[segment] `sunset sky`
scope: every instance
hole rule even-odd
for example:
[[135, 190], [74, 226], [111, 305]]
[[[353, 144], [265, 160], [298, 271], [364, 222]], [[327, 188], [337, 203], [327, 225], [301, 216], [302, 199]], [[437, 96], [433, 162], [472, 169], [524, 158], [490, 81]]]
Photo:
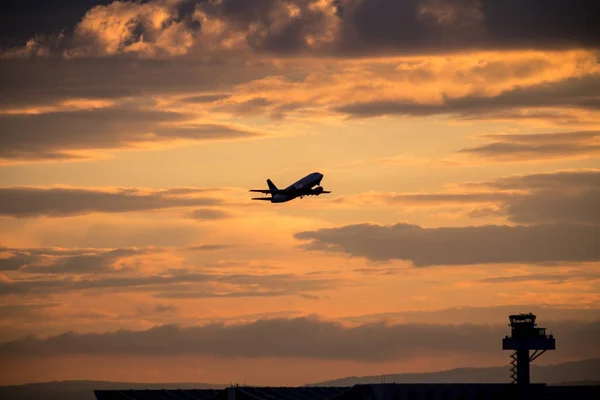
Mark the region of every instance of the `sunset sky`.
[[[298, 385], [346, 376], [431, 371], [454, 367], [508, 365], [510, 354], [500, 349], [510, 313], [533, 312], [557, 337], [557, 348], [535, 362], [545, 364], [600, 356], [600, 15], [597, 0], [151, 0], [142, 2], [99, 0], [3, 1], [0, 12], [0, 384], [79, 379], [146, 382], [193, 382]], [[314, 171], [324, 173], [323, 187], [333, 193], [279, 204], [252, 201], [248, 189], [265, 189], [267, 177], [281, 188]]]

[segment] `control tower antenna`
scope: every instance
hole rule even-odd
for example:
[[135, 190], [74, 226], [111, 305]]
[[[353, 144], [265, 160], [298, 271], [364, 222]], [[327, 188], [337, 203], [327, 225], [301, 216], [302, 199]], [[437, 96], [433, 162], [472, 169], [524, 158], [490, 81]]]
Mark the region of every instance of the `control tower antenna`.
[[[523, 314], [509, 315], [511, 331], [511, 336], [507, 336], [503, 338], [503, 350], [512, 350], [516, 351], [511, 355], [512, 363], [511, 361], [512, 383], [519, 385], [530, 385], [530, 363], [536, 359], [548, 350], [555, 350], [555, 340], [552, 334], [546, 334], [546, 328], [538, 328], [536, 324], [536, 315], [531, 313]], [[535, 350], [530, 356], [529, 350]]]

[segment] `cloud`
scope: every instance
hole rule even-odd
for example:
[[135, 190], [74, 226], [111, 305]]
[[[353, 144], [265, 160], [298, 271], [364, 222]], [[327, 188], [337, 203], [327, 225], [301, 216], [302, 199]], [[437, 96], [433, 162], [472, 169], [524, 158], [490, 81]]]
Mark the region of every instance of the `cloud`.
[[600, 88], [600, 81], [597, 72], [580, 77], [574, 77], [553, 82], [544, 82], [532, 85], [512, 88], [493, 95], [480, 95], [471, 93], [464, 95], [451, 97], [444, 94], [441, 101], [436, 103], [420, 103], [404, 99], [380, 99], [369, 101], [358, 101], [335, 107], [334, 110], [356, 118], [364, 118], [388, 115], [415, 116], [451, 115], [457, 118], [483, 119], [506, 118], [506, 112], [512, 110], [511, 118], [515, 117], [516, 110], [529, 108], [538, 109], [575, 108], [593, 111], [598, 111], [600, 104], [600, 98], [597, 93]]
[[237, 86], [230, 97], [211, 107], [211, 111], [244, 115], [253, 112], [279, 119], [288, 116], [307, 118], [347, 116], [361, 118], [389, 115], [412, 116], [450, 115], [463, 119], [497, 119], [542, 120], [556, 124], [579, 123], [594, 123], [593, 115], [577, 123], [576, 113], [586, 109], [593, 114], [598, 96], [592, 88], [599, 87], [599, 67], [594, 54], [583, 51], [566, 51], [551, 53], [535, 52], [454, 54], [445, 56], [413, 57], [401, 59], [334, 60], [323, 60], [322, 68], [315, 70], [307, 60], [299, 60], [295, 63], [277, 60], [290, 71], [274, 73], [268, 77], [254, 80]]
[[193, 246], [185, 248], [184, 249], [184, 250], [191, 251], [206, 251], [217, 250], [228, 249], [234, 247], [236, 247], [232, 245], [200, 245], [196, 246]]
[[187, 103], [197, 104], [212, 103], [227, 99], [232, 96], [228, 94], [206, 94], [204, 95], [200, 95], [188, 97], [181, 99], [182, 102]]
[[140, 268], [146, 260], [146, 256], [150, 256], [155, 260], [163, 258], [162, 262], [173, 262], [173, 257], [183, 252], [197, 252], [214, 251], [233, 248], [231, 245], [208, 244], [184, 247], [136, 247], [107, 249], [99, 248], [76, 248], [72, 249], [56, 248], [13, 248], [0, 246], [0, 271], [18, 271], [25, 274], [58, 274], [62, 275], [77, 274], [81, 275], [88, 274], [102, 274], [140, 272]]
[[[484, 186], [505, 190], [511, 190], [530, 189], [534, 190], [547, 189], [592, 189], [600, 186], [600, 170], [596, 169], [588, 169], [586, 170], [571, 170], [510, 176], [489, 181], [483, 183]], [[482, 184], [475, 184], [474, 185], [479, 186]]]
[[19, 160], [87, 158], [90, 151], [105, 149], [132, 148], [158, 143], [167, 143], [179, 140], [210, 140], [252, 137], [261, 134], [250, 130], [227, 125], [193, 122], [194, 116], [170, 111], [147, 110], [126, 106], [116, 106], [70, 111], [59, 111], [37, 114], [0, 114], [0, 137], [1, 143], [0, 160]]
[[576, 170], [508, 177], [499, 179], [483, 184], [496, 189], [511, 190], [528, 189], [530, 194], [512, 197], [504, 205], [502, 211], [508, 216], [509, 220], [520, 223], [561, 222], [567, 222], [600, 226], [600, 211], [597, 206], [600, 200], [600, 170], [587, 170], [579, 171]]
[[295, 238], [304, 241], [303, 247], [310, 250], [328, 251], [380, 261], [396, 259], [409, 261], [418, 267], [438, 265], [462, 265], [508, 263], [588, 262], [600, 260], [600, 212], [597, 206], [600, 202], [600, 170], [590, 169], [510, 176], [483, 182], [470, 182], [458, 186], [463, 192], [407, 194], [377, 194], [366, 197], [396, 205], [420, 205], [428, 207], [439, 204], [446, 205], [470, 203], [480, 204], [478, 208], [469, 212], [485, 216], [492, 214], [505, 216], [509, 221], [527, 225], [495, 225], [429, 228], [403, 223], [391, 225], [360, 224], [295, 233]]
[[[346, 360], [376, 363], [386, 361], [408, 360], [419, 357], [438, 355], [489, 355], [497, 352], [499, 338], [507, 333], [506, 325], [447, 324], [406, 324], [390, 325], [383, 323], [369, 323], [348, 327], [337, 322], [308, 317], [290, 319], [275, 318], [242, 324], [228, 324], [218, 323], [201, 326], [183, 327], [169, 325], [156, 327], [142, 331], [123, 330], [103, 333], [81, 333], [69, 332], [45, 338], [29, 337], [0, 344], [1, 357], [33, 357], [57, 355], [105, 355], [109, 354], [130, 355], [201, 355], [234, 358], [299, 358], [329, 360]], [[600, 322], [564, 322], [555, 322], [552, 327], [554, 335], [565, 344], [561, 348], [566, 357], [592, 357], [598, 355]]]
[[561, 224], [551, 225], [517, 226], [482, 226], [427, 228], [402, 223], [386, 226], [371, 224], [348, 225], [342, 227], [295, 233], [295, 238], [309, 242], [302, 246], [309, 250], [336, 252], [377, 261], [385, 261], [395, 259], [411, 261], [415, 267], [424, 267], [438, 265], [465, 265], [503, 263], [541, 263], [558, 261], [573, 262], [600, 261], [600, 226], [585, 226]]
[[[338, 279], [319, 278], [294, 274], [219, 274], [181, 269], [163, 268], [160, 274], [144, 274], [140, 272], [133, 274], [124, 271], [118, 275], [106, 274], [106, 270], [87, 271], [85, 267], [73, 266], [62, 271], [60, 276], [53, 276], [34, 277], [27, 275], [14, 279], [0, 281], [0, 296], [21, 295], [41, 295], [98, 290], [104, 292], [122, 292], [141, 291], [153, 294], [157, 298], [176, 298], [181, 299], [235, 297], [259, 297], [290, 296], [305, 294], [315, 291], [329, 290], [345, 283]], [[82, 276], [66, 275], [72, 273], [92, 273]], [[40, 272], [37, 268], [34, 272]]]
[[569, 132], [542, 134], [518, 135], [486, 135], [482, 137], [493, 140], [493, 142], [459, 150], [459, 152], [477, 156], [490, 160], [505, 162], [521, 162], [554, 159], [560, 159], [582, 157], [591, 157], [600, 154], [600, 131], [581, 131], [579, 132]]
[[[200, 28], [198, 17], [194, 17], [195, 1], [187, 0], [156, 0], [147, 2], [129, 1], [95, 2], [94, 6], [88, 9], [75, 26], [56, 25], [60, 23], [73, 22], [72, 17], [77, 11], [81, 12], [81, 4], [64, 13], [54, 26], [47, 23], [41, 27], [53, 28], [46, 32], [36, 32], [36, 36], [29, 38], [24, 48], [14, 48], [5, 52], [5, 56], [17, 56], [61, 54], [67, 57], [88, 56], [103, 56], [133, 53], [143, 57], [176, 56], [186, 54], [194, 42], [194, 37]], [[82, 4], [92, 5], [88, 0]]]
[[123, 57], [103, 58], [86, 58], [66, 59], [58, 57], [18, 59], [5, 59], [0, 64], [0, 73], [4, 76], [11, 77], [3, 85], [4, 95], [0, 100], [1, 109], [15, 109], [59, 105], [69, 100], [111, 100], [138, 97], [147, 102], [149, 98], [168, 95], [191, 96], [213, 95], [217, 91], [226, 91], [237, 84], [279, 73], [272, 63], [232, 58], [211, 60], [198, 60], [174, 63], [170, 60], [145, 59], [135, 60]]
[[551, 283], [563, 283], [572, 280], [582, 280], [591, 281], [600, 279], [600, 274], [596, 273], [586, 273], [570, 272], [568, 273], [539, 273], [518, 275], [495, 277], [484, 278], [477, 280], [477, 282], [486, 283], [503, 283], [526, 282], [537, 282], [541, 281]]
[[496, 203], [502, 201], [508, 201], [510, 198], [522, 195], [521, 193], [510, 191], [465, 191], [459, 192], [459, 191], [436, 193], [389, 193], [369, 192], [351, 197], [338, 197], [334, 201], [340, 204], [351, 203], [355, 200], [364, 204], [375, 204], [382, 202], [389, 204], [416, 205], [421, 205], [429, 207], [438, 206], [444, 206], [456, 204], [483, 203]]
[[[251, 6], [244, 0], [199, 1], [154, 0], [146, 2], [113, 1], [90, 8], [72, 30], [61, 36], [53, 33], [65, 23], [73, 24], [72, 14], [57, 21], [58, 25], [43, 24], [47, 34], [29, 38], [28, 45], [5, 52], [5, 56], [61, 54], [69, 56], [109, 56], [117, 54], [131, 54], [143, 57], [168, 57], [234, 51], [250, 51], [260, 54], [301, 54], [348, 56], [423, 54], [480, 49], [531, 49], [598, 48], [600, 33], [594, 0], [576, 0], [571, 2], [531, 0], [526, 3], [514, 0], [503, 2], [501, 6], [486, 0], [349, 0], [255, 0]], [[29, 31], [24, 29], [20, 32], [21, 44]]]
[[196, 209], [189, 213], [189, 217], [198, 220], [220, 220], [230, 218], [234, 215], [228, 212], [223, 210], [206, 208]]
[[169, 195], [164, 192], [156, 191], [145, 192], [137, 189], [125, 188], [110, 191], [97, 189], [20, 187], [5, 187], [0, 189], [0, 215], [23, 218], [41, 216], [62, 217], [94, 213], [117, 213], [154, 210], [171, 208], [219, 205], [223, 200], [211, 197], [185, 197]]
[[30, 318], [33, 316], [40, 317], [40, 315], [47, 311], [48, 308], [52, 308], [60, 306], [60, 303], [32, 303], [30, 304], [6, 304], [0, 305], [0, 320], [13, 319], [25, 319]]
[[334, 201], [339, 204], [378, 205], [398, 205], [414, 207], [441, 207], [458, 206], [464, 208], [469, 204], [468, 214], [474, 217], [505, 216], [509, 221], [523, 224], [542, 223], [558, 223], [600, 225], [600, 212], [597, 205], [600, 200], [600, 170], [590, 169], [588, 170], [574, 170], [535, 174], [510, 176], [482, 182], [470, 182], [459, 184], [454, 188], [445, 192], [435, 193], [384, 193], [370, 192], [348, 197], [339, 197]]
[[496, 324], [502, 320], [508, 321], [508, 316], [521, 312], [531, 312], [538, 316], [538, 321], [542, 321], [542, 326], [551, 326], [557, 321], [565, 321], [569, 320], [580, 321], [597, 321], [600, 317], [600, 308], [575, 308], [570, 304], [555, 305], [518, 303], [520, 304], [481, 307], [467, 306], [454, 307], [430, 310], [405, 311], [357, 315], [340, 318], [341, 320], [356, 324], [379, 322], [383, 321], [401, 323], [408, 323], [427, 324], [433, 322], [439, 324], [460, 324], [466, 321], [477, 321], [481, 324]]
[[173, 314], [180, 310], [177, 306], [170, 304], [164, 304], [158, 303], [151, 306], [145, 305], [140, 306], [137, 311], [138, 315], [145, 316], [152, 316], [158, 314]]
[[31, 39], [40, 34], [57, 34], [62, 31], [72, 31], [72, 29], [92, 6], [110, 3], [115, 0], [62, 0], [59, 6], [43, 0], [29, 0], [25, 1], [5, 1], [0, 6], [0, 48], [12, 48], [21, 46]]
[[89, 274], [123, 272], [135, 269], [136, 262], [129, 259], [132, 257], [137, 257], [158, 251], [153, 249], [122, 248], [113, 250], [98, 250], [86, 252], [82, 251], [81, 254], [61, 257], [56, 257], [40, 252], [27, 264], [20, 268], [20, 272], [43, 274]]
[[35, 258], [28, 254], [19, 252], [14, 253], [0, 246], [0, 271], [15, 271], [28, 264], [35, 260]]
[[[419, 52], [440, 52], [479, 48], [528, 48], [595, 47], [599, 45], [597, 28], [586, 28], [591, 18], [586, 14], [596, 9], [592, 0], [582, 0], [567, 4], [558, 0], [512, 1], [507, 1], [497, 5], [494, 1], [464, 0], [411, 0], [400, 2], [389, 0], [345, 1], [343, 10], [344, 22], [343, 48], [348, 52], [359, 51], [364, 54], [375, 51], [414, 53]], [[566, 15], [572, 18], [573, 24], [564, 20]], [[519, 28], [513, 29], [516, 20]]]
[[156, 294], [156, 298], [183, 299], [219, 298], [234, 297], [274, 297], [296, 295], [315, 298], [310, 292], [327, 290], [335, 288], [345, 283], [341, 279], [319, 278], [307, 276], [288, 274], [254, 275], [246, 274], [233, 274], [216, 277], [214, 281], [225, 284], [236, 286], [235, 290], [215, 288], [197, 288], [191, 286], [185, 287], [169, 287]]

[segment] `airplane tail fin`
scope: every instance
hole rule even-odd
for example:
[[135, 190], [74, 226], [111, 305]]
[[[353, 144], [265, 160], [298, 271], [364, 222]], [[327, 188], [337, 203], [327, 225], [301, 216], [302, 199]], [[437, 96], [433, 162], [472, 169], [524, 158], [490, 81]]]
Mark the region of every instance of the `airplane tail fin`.
[[278, 189], [274, 183], [269, 179], [267, 179], [267, 183], [270, 190], [273, 191], [277, 191]]

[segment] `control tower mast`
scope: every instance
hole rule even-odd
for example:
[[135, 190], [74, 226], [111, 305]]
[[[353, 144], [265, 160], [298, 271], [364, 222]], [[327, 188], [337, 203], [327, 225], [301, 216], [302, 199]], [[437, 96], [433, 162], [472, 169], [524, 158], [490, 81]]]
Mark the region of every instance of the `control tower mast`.
[[[530, 313], [528, 314], [518, 314], [509, 316], [511, 331], [511, 336], [507, 336], [503, 338], [503, 350], [516, 350], [511, 356], [512, 360], [511, 376], [512, 382], [518, 385], [530, 385], [530, 363], [536, 359], [548, 350], [555, 350], [555, 340], [552, 334], [546, 335], [546, 328], [538, 328], [536, 324], [536, 315]], [[529, 354], [529, 350], [534, 350], [533, 354]]]

